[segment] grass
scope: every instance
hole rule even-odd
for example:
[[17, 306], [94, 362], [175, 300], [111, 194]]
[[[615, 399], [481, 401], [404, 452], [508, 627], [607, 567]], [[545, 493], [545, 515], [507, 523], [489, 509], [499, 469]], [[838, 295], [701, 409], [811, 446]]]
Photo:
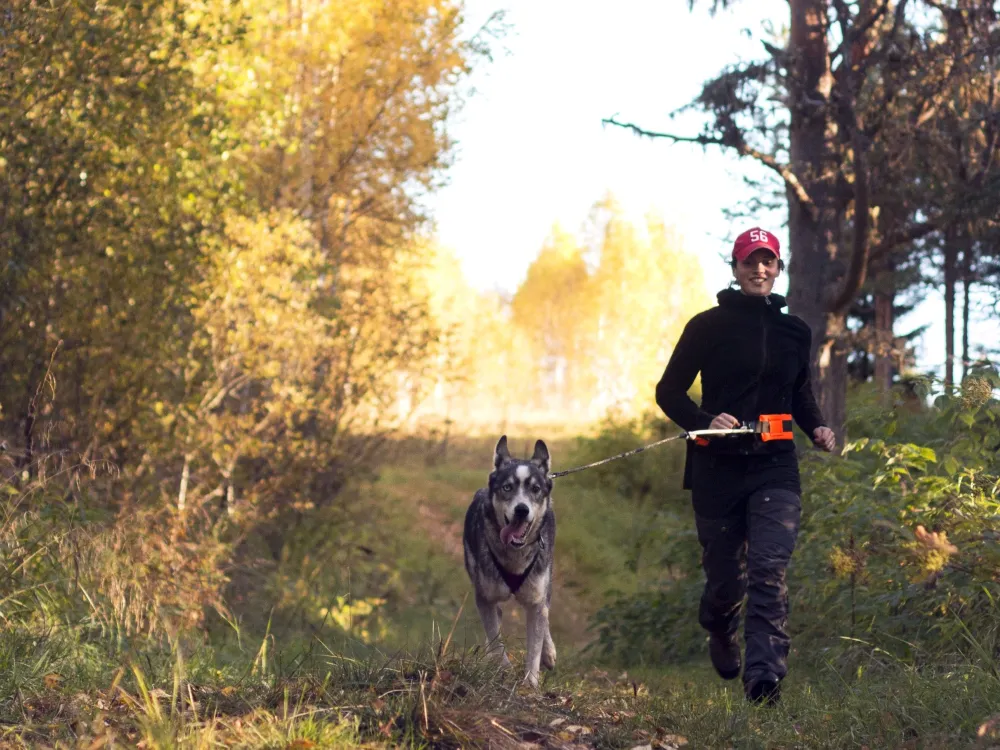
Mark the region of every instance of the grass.
[[[631, 673], [590, 665], [578, 658], [563, 666], [536, 693], [520, 686], [518, 669], [505, 673], [475, 649], [453, 649], [447, 634], [418, 652], [385, 654], [373, 649], [362, 658], [346, 658], [336, 649], [318, 648], [301, 660], [273, 653], [263, 663], [251, 652], [215, 671], [211, 649], [182, 658], [178, 645], [152, 654], [132, 654], [117, 664], [105, 655], [56, 648], [52, 639], [33, 646], [53, 650], [46, 666], [73, 673], [72, 663], [95, 661], [87, 684], [52, 673], [24, 683], [4, 705], [3, 747], [291, 748], [344, 747], [451, 747], [672, 748], [953, 748], [990, 746], [989, 729], [976, 736], [1000, 700], [1000, 682], [993, 673], [970, 664], [920, 671], [898, 664], [844, 676], [829, 667], [794, 663], [780, 706], [769, 709], [746, 705], [737, 685], [720, 681], [705, 664], [668, 666]], [[281, 668], [298, 661], [295, 671]]]
[[[990, 665], [991, 648], [964, 660], [918, 668], [902, 662], [852, 660], [849, 672], [806, 653], [794, 654], [781, 705], [771, 709], [746, 705], [739, 684], [719, 681], [702, 655], [692, 663], [659, 664], [628, 671], [596, 663], [585, 647], [591, 636], [586, 622], [612, 588], [625, 592], [661, 575], [651, 551], [669, 530], [655, 503], [636, 506], [585, 474], [557, 482], [558, 556], [553, 626], [560, 661], [537, 694], [520, 686], [524, 626], [515, 608], [503, 622], [516, 667], [505, 673], [482, 655], [482, 634], [460, 558], [461, 522], [473, 492], [486, 481], [492, 438], [451, 442], [447, 452], [431, 458], [412, 444], [403, 447], [374, 484], [354, 488], [343, 508], [301, 533], [258, 596], [261, 624], [251, 618], [212, 628], [205, 637], [170, 642], [108, 642], [95, 630], [80, 627], [10, 628], [0, 632], [0, 747], [282, 748], [286, 750], [369, 747], [612, 748], [981, 748], [996, 742], [991, 716], [1000, 704], [1000, 678]], [[380, 599], [373, 615], [348, 621], [347, 633], [320, 614], [337, 595], [354, 600]], [[553, 455], [570, 456], [571, 443], [552, 441]]]

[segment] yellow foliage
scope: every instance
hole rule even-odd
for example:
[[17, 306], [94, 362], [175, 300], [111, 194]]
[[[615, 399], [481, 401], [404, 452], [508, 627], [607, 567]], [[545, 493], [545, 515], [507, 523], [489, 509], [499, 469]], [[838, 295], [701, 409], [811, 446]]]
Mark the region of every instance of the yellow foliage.
[[963, 406], [967, 409], [975, 409], [985, 404], [992, 398], [993, 390], [993, 386], [989, 380], [980, 376], [969, 376], [962, 383], [962, 396]]
[[918, 525], [914, 531], [915, 541], [905, 545], [911, 552], [917, 561], [918, 569], [911, 579], [917, 582], [931, 580], [947, 566], [952, 556], [958, 554], [959, 550], [955, 545], [948, 541], [946, 532], [928, 532], [923, 525]]
[[371, 597], [358, 599], [353, 599], [343, 596], [336, 596], [336, 602], [333, 606], [320, 608], [318, 613], [321, 618], [329, 618], [343, 630], [358, 638], [365, 643], [376, 641], [384, 634], [385, 630], [384, 626], [379, 626], [377, 620], [374, 616], [378, 608], [385, 603], [384, 599]]
[[852, 574], [856, 573], [858, 568], [857, 561], [854, 557], [843, 551], [840, 547], [835, 545], [832, 549], [830, 555], [830, 560], [833, 571], [836, 578], [849, 578]]

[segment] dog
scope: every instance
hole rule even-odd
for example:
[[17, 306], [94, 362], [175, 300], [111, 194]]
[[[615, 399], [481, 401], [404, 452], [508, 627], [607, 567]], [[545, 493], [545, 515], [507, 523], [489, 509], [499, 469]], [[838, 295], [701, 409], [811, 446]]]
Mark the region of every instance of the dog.
[[475, 600], [486, 635], [488, 654], [497, 658], [506, 668], [511, 665], [500, 636], [502, 615], [500, 604], [513, 597], [524, 609], [527, 622], [527, 650], [525, 684], [538, 688], [540, 666], [551, 670], [555, 665], [556, 651], [549, 628], [556, 518], [553, 510], [550, 454], [544, 442], [538, 439], [530, 461], [510, 457], [505, 434], [496, 445], [487, 487], [476, 492], [466, 514], [463, 537], [465, 567], [475, 590]]

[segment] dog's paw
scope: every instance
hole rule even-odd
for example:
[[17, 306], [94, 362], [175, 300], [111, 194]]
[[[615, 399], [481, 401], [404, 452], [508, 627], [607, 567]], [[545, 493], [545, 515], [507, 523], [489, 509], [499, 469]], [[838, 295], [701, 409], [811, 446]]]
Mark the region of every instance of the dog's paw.
[[539, 686], [539, 676], [537, 672], [531, 672], [529, 671], [526, 675], [522, 683], [533, 690], [538, 690]]
[[554, 669], [556, 662], [556, 650], [554, 645], [551, 641], [547, 641], [543, 648], [540, 662], [542, 667], [549, 670]]

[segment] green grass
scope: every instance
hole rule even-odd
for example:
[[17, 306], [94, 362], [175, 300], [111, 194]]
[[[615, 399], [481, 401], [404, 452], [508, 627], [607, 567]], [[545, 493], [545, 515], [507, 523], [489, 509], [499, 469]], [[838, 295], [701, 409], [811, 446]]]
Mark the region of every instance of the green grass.
[[539, 694], [519, 686], [520, 669], [502, 672], [476, 649], [445, 648], [448, 632], [416, 652], [386, 654], [373, 649], [358, 657], [345, 657], [337, 647], [314, 646], [308, 653], [286, 653], [278, 639], [264, 657], [252, 648], [228, 657], [220, 670], [221, 654], [206, 645], [187, 655], [180, 646], [112, 656], [94, 649], [67, 648], [50, 638], [32, 644], [1, 635], [5, 669], [16, 660], [48, 652], [45, 667], [59, 672], [19, 680], [15, 694], [3, 701], [3, 740], [10, 747], [56, 747], [143, 746], [162, 748], [464, 747], [513, 747], [522, 742], [548, 747], [631, 748], [637, 746], [711, 748], [957, 748], [990, 746], [975, 737], [1000, 702], [1000, 681], [992, 671], [970, 663], [918, 670], [900, 664], [880, 665], [845, 676], [826, 666], [794, 661], [779, 707], [767, 708], [746, 705], [737, 683], [722, 683], [703, 661], [631, 672], [589, 665], [578, 657], [547, 677]]
[[[286, 748], [353, 747], [780, 748], [954, 748], [991, 746], [990, 730], [976, 736], [1000, 704], [1000, 681], [985, 650], [964, 660], [926, 660], [928, 667], [862, 657], [825, 665], [817, 654], [794, 652], [782, 703], [773, 709], [747, 706], [739, 683], [723, 683], [708, 666], [705, 652], [692, 662], [649, 665], [637, 670], [596, 663], [587, 650], [587, 620], [613, 590], [629, 592], [662, 576], [657, 557], [676, 524], [652, 499], [637, 505], [585, 473], [557, 482], [557, 585], [552, 619], [560, 660], [537, 694], [520, 686], [524, 645], [523, 624], [515, 607], [503, 621], [515, 668], [505, 673], [482, 656], [482, 633], [460, 557], [461, 522], [474, 490], [486, 482], [492, 438], [452, 442], [445, 460], [430, 461], [411, 444], [373, 483], [344, 492], [344, 502], [295, 535], [284, 560], [260, 580], [259, 589], [236, 624], [216, 623], [205, 636], [166, 643], [108, 641], [97, 630], [66, 624], [40, 631], [25, 627], [0, 631], [0, 747]], [[373, 617], [347, 632], [320, 614], [338, 596], [382, 599]], [[572, 446], [553, 444], [568, 466]]]

